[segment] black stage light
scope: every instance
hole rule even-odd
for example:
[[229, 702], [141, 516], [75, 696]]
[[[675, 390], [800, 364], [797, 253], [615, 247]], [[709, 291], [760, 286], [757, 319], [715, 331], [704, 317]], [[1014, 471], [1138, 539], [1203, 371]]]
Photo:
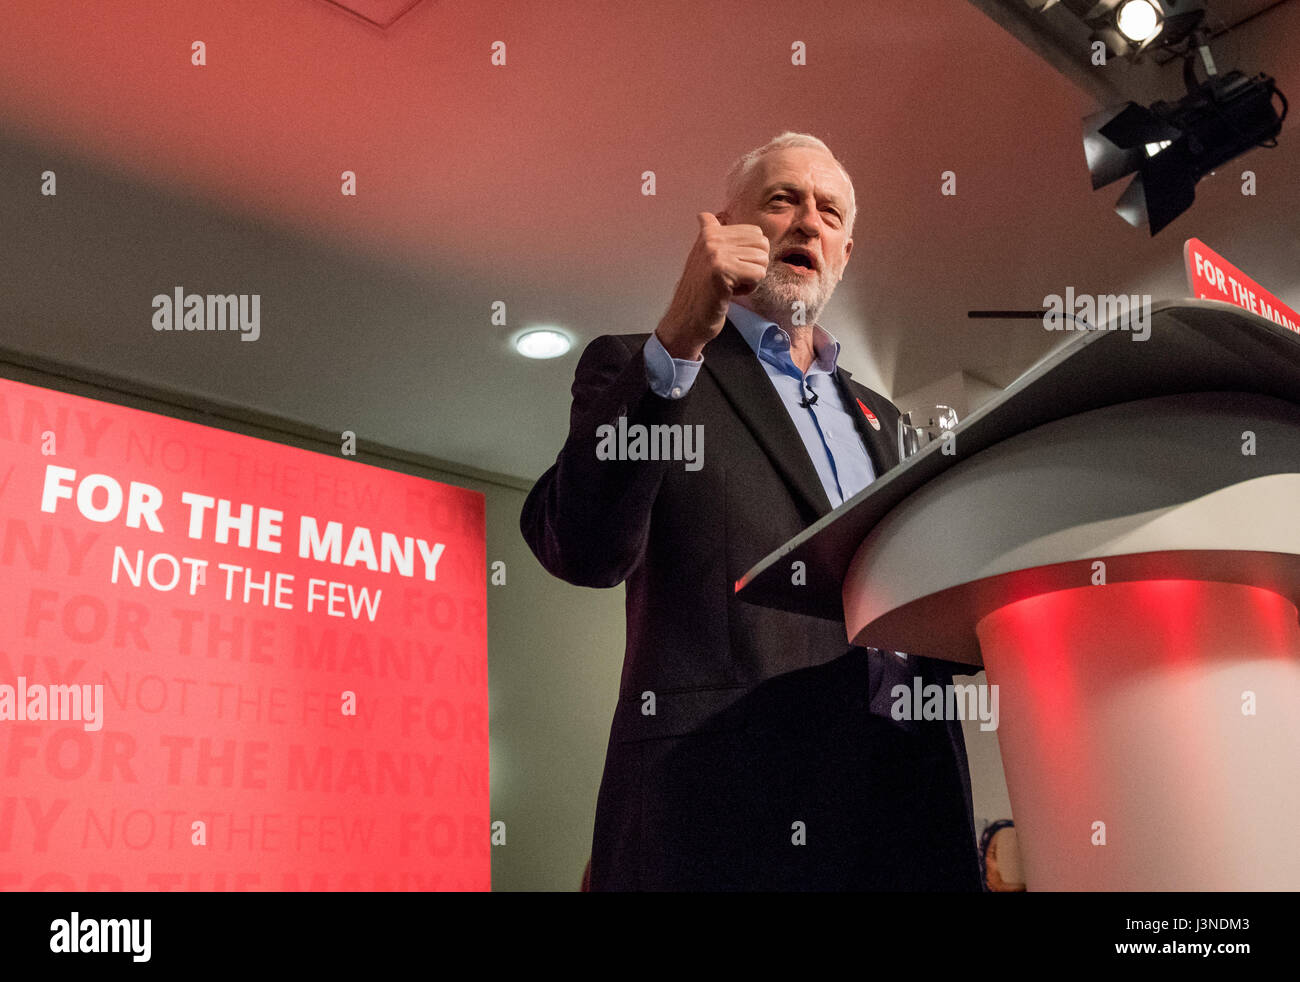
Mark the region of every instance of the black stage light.
[[[1189, 73], [1189, 95], [1176, 102], [1156, 102], [1147, 109], [1132, 102], [1094, 114], [1084, 119], [1084, 149], [1095, 190], [1136, 171], [1137, 175], [1123, 194], [1115, 210], [1133, 226], [1148, 224], [1152, 237], [1193, 204], [1195, 184], [1215, 168], [1257, 146], [1274, 146], [1287, 110], [1286, 100], [1270, 76], [1262, 74], [1251, 78], [1236, 70], [1223, 76], [1212, 76], [1197, 86]], [[1283, 106], [1280, 115], [1272, 103], [1275, 94]]]

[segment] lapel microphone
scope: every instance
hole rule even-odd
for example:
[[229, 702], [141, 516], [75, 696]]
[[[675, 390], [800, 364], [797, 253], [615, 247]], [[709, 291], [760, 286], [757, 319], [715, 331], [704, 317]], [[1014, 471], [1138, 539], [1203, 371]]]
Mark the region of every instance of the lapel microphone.
[[817, 402], [819, 397], [815, 392], [809, 390], [804, 395], [804, 397], [799, 404], [803, 408], [809, 408]]

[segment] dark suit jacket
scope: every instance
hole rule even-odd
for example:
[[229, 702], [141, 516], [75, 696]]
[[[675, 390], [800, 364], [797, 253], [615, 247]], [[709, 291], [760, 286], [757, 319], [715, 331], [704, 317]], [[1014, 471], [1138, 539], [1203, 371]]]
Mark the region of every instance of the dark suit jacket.
[[[959, 723], [900, 725], [888, 718], [889, 687], [916, 674], [945, 685], [956, 665], [912, 659], [904, 669], [895, 655], [849, 646], [842, 623], [755, 606], [735, 598], [734, 582], [755, 563], [832, 508], [793, 422], [752, 349], [731, 321], [704, 349], [704, 366], [686, 397], [666, 401], [649, 390], [642, 351], [649, 334], [601, 336], [587, 346], [576, 369], [568, 437], [554, 464], [537, 482], [524, 504], [520, 529], [545, 569], [576, 586], [611, 587], [626, 581], [627, 640], [620, 687], [598, 800], [591, 869], [591, 889], [979, 889], [966, 760]], [[703, 424], [703, 468], [690, 472], [681, 461], [606, 461], [597, 459], [598, 428], [623, 416], [634, 424]], [[852, 411], [878, 477], [898, 462], [895, 406], [837, 370], [844, 406]], [[876, 415], [878, 430], [857, 410], [858, 398]]]

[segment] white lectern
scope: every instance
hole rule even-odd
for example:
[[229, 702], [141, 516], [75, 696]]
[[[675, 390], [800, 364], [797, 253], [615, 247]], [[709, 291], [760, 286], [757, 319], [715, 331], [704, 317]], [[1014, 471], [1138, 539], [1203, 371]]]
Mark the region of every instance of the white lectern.
[[[756, 603], [844, 620], [852, 643], [983, 666], [1000, 696], [999, 743], [1030, 890], [1300, 890], [1300, 335], [1235, 307], [1208, 300], [1156, 304], [1147, 341], [1121, 330], [1084, 331], [955, 428], [953, 445], [931, 444], [761, 562], [737, 584], [741, 597]], [[789, 570], [796, 559], [805, 562], [808, 585], [793, 585]]]

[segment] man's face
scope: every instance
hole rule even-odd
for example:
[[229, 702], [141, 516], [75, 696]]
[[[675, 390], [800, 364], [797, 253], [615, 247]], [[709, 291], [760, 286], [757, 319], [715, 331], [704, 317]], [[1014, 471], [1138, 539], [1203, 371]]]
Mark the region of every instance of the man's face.
[[766, 275], [753, 292], [737, 299], [741, 304], [780, 323], [787, 322], [796, 300], [804, 302], [808, 324], [815, 323], [841, 278], [853, 246], [848, 234], [849, 182], [831, 157], [818, 149], [800, 147], [774, 151], [762, 157], [732, 207], [718, 216], [726, 224], [753, 224], [761, 228], [772, 246]]

